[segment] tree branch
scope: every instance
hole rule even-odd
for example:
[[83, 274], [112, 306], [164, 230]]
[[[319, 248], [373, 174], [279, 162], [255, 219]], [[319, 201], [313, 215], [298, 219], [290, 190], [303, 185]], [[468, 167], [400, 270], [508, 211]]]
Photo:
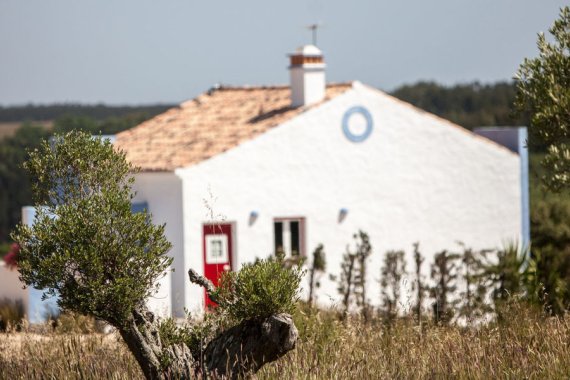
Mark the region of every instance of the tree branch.
[[199, 285], [205, 289], [207, 294], [212, 301], [218, 303], [218, 300], [215, 294], [216, 289], [212, 282], [206, 278], [200, 275], [195, 271], [193, 269], [189, 269], [188, 273], [190, 281], [195, 284]]
[[238, 380], [256, 372], [265, 364], [276, 360], [295, 348], [299, 336], [298, 331], [291, 316], [287, 314], [276, 314], [262, 320], [247, 320], [221, 333], [208, 344], [204, 354], [206, 367], [213, 376]]

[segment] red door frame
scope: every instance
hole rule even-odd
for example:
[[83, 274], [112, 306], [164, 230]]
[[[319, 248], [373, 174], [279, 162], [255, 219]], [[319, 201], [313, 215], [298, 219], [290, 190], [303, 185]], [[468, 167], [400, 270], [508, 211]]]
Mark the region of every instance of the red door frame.
[[[219, 276], [225, 271], [234, 269], [235, 257], [235, 253], [234, 249], [235, 245], [235, 222], [224, 222], [222, 223], [203, 223], [202, 231], [203, 259], [203, 264], [204, 276], [212, 282], [216, 287], [218, 284]], [[225, 240], [227, 252], [227, 261], [209, 264], [207, 258], [207, 237], [212, 235], [225, 235], [227, 240]], [[204, 291], [206, 308], [216, 305], [213, 301], [212, 302]]]

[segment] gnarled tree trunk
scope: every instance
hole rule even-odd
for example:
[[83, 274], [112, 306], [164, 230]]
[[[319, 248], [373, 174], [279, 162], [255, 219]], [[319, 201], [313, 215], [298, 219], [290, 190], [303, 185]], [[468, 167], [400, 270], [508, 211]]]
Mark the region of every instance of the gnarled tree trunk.
[[185, 344], [174, 344], [167, 347], [163, 346], [159, 333], [159, 322], [155, 317], [153, 313], [145, 309], [134, 311], [127, 324], [119, 328], [120, 334], [135, 357], [147, 379], [191, 379], [196, 366], [190, 349]]
[[234, 379], [249, 373], [257, 372], [264, 364], [274, 361], [294, 348], [298, 337], [298, 332], [289, 314], [277, 314], [262, 320], [253, 320], [245, 321], [223, 332], [209, 343], [205, 351], [204, 360], [205, 368], [211, 373], [219, 374]]
[[[167, 347], [162, 344], [159, 333], [159, 322], [152, 312], [144, 308], [134, 311], [126, 324], [118, 328], [121, 335], [138, 362], [146, 378], [150, 380], [161, 379], [190, 379], [198, 376], [233, 379], [258, 371], [264, 364], [274, 361], [294, 348], [298, 337], [298, 332], [289, 314], [277, 314], [258, 320], [247, 320], [221, 333], [209, 342], [203, 353], [194, 353], [184, 344], [172, 344]], [[189, 276], [191, 281], [204, 287], [210, 296], [215, 301], [213, 284], [190, 269]]]

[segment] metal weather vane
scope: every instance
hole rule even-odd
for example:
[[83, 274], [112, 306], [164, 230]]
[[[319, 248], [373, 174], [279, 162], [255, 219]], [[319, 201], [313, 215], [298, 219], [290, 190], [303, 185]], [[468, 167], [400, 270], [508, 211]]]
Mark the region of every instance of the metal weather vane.
[[311, 30], [312, 34], [312, 44], [315, 46], [317, 46], [317, 33], [319, 28], [323, 26], [323, 24], [321, 23], [315, 23], [307, 26], [307, 29]]

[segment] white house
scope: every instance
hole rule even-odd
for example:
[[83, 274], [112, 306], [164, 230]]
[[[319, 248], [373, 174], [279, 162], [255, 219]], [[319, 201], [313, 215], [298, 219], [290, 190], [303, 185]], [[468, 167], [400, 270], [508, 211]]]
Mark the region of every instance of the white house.
[[[182, 317], [184, 309], [201, 310], [205, 301], [204, 290], [188, 282], [187, 272], [190, 267], [215, 281], [221, 271], [239, 268], [244, 263], [270, 255], [280, 246], [289, 254], [295, 251], [308, 257], [319, 243], [324, 244], [329, 274], [338, 275], [343, 254], [354, 233], [361, 229], [370, 235], [373, 251], [368, 268], [369, 298], [374, 304], [378, 302], [380, 268], [384, 252], [393, 249], [411, 250], [413, 242], [419, 242], [428, 263], [436, 251], [457, 248], [456, 242], [461, 241], [474, 248], [492, 248], [501, 246], [505, 240], [522, 240], [524, 205], [520, 155], [506, 147], [359, 82], [326, 84], [323, 55], [317, 47], [308, 45], [290, 56], [291, 86], [241, 87], [217, 86], [205, 93], [116, 136], [115, 143], [141, 171], [136, 177], [136, 207], [149, 209], [155, 223], [166, 223], [166, 237], [172, 242], [173, 272], [161, 281], [161, 291], [149, 302], [156, 310]], [[338, 302], [337, 284], [324, 275], [317, 293], [319, 303]]]
[[[3, 260], [0, 260], [0, 303], [5, 300], [21, 302], [27, 319], [30, 323], [41, 323], [51, 316], [57, 313], [57, 300], [53, 298], [42, 300], [43, 291], [29, 287], [24, 288], [24, 284], [19, 280], [19, 271], [15, 268], [11, 268], [5, 264]], [[22, 223], [29, 225], [33, 224], [35, 216], [35, 207], [27, 206], [22, 208]]]

